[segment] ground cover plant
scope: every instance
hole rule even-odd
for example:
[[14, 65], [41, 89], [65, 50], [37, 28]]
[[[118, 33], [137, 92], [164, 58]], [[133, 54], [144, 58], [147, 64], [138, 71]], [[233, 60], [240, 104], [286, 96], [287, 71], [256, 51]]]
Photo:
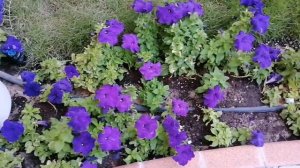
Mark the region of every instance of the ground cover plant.
[[[296, 136], [299, 136], [300, 128], [299, 101], [300, 63], [299, 65], [300, 53], [290, 48], [279, 48], [265, 44], [261, 41], [271, 27], [270, 17], [264, 13], [264, 5], [263, 1], [240, 0], [241, 9], [239, 16], [229, 27], [211, 37], [204, 27], [206, 12], [201, 3], [192, 0], [181, 2], [174, 1], [164, 4], [156, 5], [152, 1], [135, 0], [130, 8], [138, 15], [133, 29], [127, 29], [126, 25], [117, 19], [110, 19], [95, 26], [95, 32], [89, 45], [80, 53], [72, 54], [71, 60], [47, 59], [40, 63], [40, 68], [34, 71], [22, 71], [21, 78], [24, 83], [24, 94], [31, 99], [22, 111], [20, 117], [13, 120], [6, 120], [1, 130], [0, 145], [6, 149], [0, 153], [12, 167], [19, 166], [24, 158], [17, 152], [22, 151], [38, 158], [40, 167], [96, 167], [105, 164], [105, 159], [109, 157], [124, 164], [170, 156], [180, 165], [184, 166], [195, 157], [193, 142], [181, 121], [200, 108], [184, 99], [182, 95], [175, 95], [165, 81], [172, 77], [183, 77], [189, 79], [197, 79], [195, 96], [203, 97], [200, 107], [202, 121], [210, 128], [204, 139], [212, 147], [226, 147], [238, 144], [252, 144], [258, 147], [263, 146], [265, 138], [263, 131], [244, 127], [233, 127], [220, 119], [222, 113], [215, 110], [226, 99], [225, 92], [230, 85], [229, 80], [232, 75], [243, 78], [248, 77], [263, 87], [264, 102], [272, 106], [288, 106], [282, 111], [281, 116]], [[14, 57], [24, 54], [23, 43], [15, 37], [3, 33], [1, 49], [3, 56]], [[125, 83], [126, 77], [133, 73], [138, 73], [138, 78], [130, 84]], [[47, 117], [39, 106], [46, 104], [50, 106], [52, 114]]]

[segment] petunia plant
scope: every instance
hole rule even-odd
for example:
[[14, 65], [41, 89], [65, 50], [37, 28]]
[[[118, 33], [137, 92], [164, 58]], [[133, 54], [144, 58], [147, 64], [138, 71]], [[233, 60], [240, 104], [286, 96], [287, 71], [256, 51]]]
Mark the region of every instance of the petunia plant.
[[[249, 76], [260, 84], [264, 81], [264, 94], [270, 105], [279, 105], [282, 101], [279, 97], [290, 97], [297, 101], [300, 100], [299, 90], [300, 76], [299, 53], [288, 49], [284, 50], [261, 43], [261, 39], [270, 27], [270, 18], [264, 12], [264, 3], [259, 0], [240, 0], [241, 5], [247, 8], [241, 13], [239, 18], [227, 30], [219, 31], [215, 37], [207, 37], [206, 28], [202, 19], [205, 11], [201, 4], [193, 0], [182, 2], [171, 1], [157, 7], [151, 0], [134, 0], [131, 7], [139, 16], [135, 22], [136, 26], [133, 32], [129, 32], [121, 21], [112, 19], [96, 26], [96, 32], [83, 53], [73, 54], [70, 61], [60, 61], [56, 59], [49, 59], [42, 62], [36, 73], [25, 71], [21, 73], [21, 78], [24, 84], [24, 94], [28, 96], [30, 101], [39, 100], [52, 106], [56, 112], [60, 112], [61, 117], [46, 119], [41, 113], [39, 109], [27, 104], [22, 112], [20, 121], [6, 120], [0, 131], [0, 144], [10, 150], [14, 149], [24, 149], [26, 153], [30, 153], [39, 158], [44, 167], [97, 167], [108, 155], [117, 160], [123, 159], [125, 163], [139, 162], [160, 157], [170, 156], [180, 165], [184, 166], [195, 157], [193, 150], [193, 143], [178, 119], [191, 115], [191, 110], [195, 109], [189, 101], [181, 95], [174, 94], [172, 89], [164, 82], [171, 76], [188, 77], [200, 77], [199, 86], [196, 91], [203, 99], [203, 122], [211, 127], [211, 134], [204, 137], [210, 142], [212, 147], [225, 147], [230, 146], [237, 142], [244, 144], [248, 142], [259, 147], [264, 146], [264, 134], [258, 130], [250, 130], [246, 128], [234, 128], [219, 120], [222, 114], [213, 110], [226, 98], [225, 90], [229, 87], [228, 79], [231, 74]], [[299, 135], [299, 106], [291, 104], [281, 115], [288, 123], [295, 135]], [[1, 47], [2, 53], [8, 55], [19, 55], [24, 53], [23, 46], [17, 38], [8, 36]], [[131, 72], [137, 73], [132, 84], [124, 79], [125, 75], [130, 77]], [[278, 91], [270, 85], [284, 83], [277, 88], [287, 87]], [[203, 75], [199, 75], [200, 68], [205, 68]]]

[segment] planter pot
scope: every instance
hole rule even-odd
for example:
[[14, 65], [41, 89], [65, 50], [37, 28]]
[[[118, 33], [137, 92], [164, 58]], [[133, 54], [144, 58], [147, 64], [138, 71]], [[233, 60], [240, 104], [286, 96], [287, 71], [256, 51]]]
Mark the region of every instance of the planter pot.
[[0, 128], [2, 128], [3, 122], [8, 119], [9, 115], [10, 115], [11, 107], [11, 97], [9, 92], [6, 86], [0, 81]]

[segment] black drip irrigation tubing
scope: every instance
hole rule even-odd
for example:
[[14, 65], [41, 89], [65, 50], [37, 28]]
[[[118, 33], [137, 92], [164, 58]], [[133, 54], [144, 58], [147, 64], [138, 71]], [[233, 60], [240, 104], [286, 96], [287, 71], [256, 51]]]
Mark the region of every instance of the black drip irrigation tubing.
[[[284, 109], [286, 107], [284, 106], [276, 106], [272, 107], [266, 106], [260, 106], [256, 107], [243, 107], [225, 108], [213, 108], [214, 111], [230, 112], [243, 113], [257, 113], [274, 112], [278, 112]], [[148, 112], [149, 110], [150, 109], [146, 107], [138, 104], [134, 104], [135, 109], [140, 112]], [[167, 110], [164, 108], [160, 108], [156, 111], [159, 112], [163, 112]], [[195, 110], [191, 108], [190, 111], [191, 111]]]

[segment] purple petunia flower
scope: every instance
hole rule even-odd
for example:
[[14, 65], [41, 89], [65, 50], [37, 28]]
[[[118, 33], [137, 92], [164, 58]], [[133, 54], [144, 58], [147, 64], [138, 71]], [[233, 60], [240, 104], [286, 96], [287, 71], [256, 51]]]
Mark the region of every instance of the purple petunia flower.
[[264, 3], [260, 0], [253, 0], [253, 3], [251, 7], [250, 6], [250, 11], [254, 14], [264, 14], [263, 10], [265, 6]]
[[281, 54], [281, 50], [276, 48], [269, 47], [269, 51], [271, 60], [274, 61], [278, 61], [279, 59], [279, 55]]
[[272, 64], [272, 60], [270, 54], [270, 48], [266, 45], [262, 44], [256, 49], [255, 54], [254, 58], [253, 56], [253, 61], [259, 64], [262, 69], [266, 69], [270, 67]]
[[77, 77], [80, 75], [78, 71], [75, 66], [71, 65], [65, 66], [65, 70], [64, 68], [67, 78], [69, 78], [70, 79], [74, 77], [74, 76]]
[[103, 85], [100, 89], [96, 91], [95, 99], [99, 101], [99, 107], [100, 107], [105, 111], [103, 112], [107, 112], [111, 109], [114, 109], [117, 105], [119, 101], [119, 96], [121, 92], [121, 87], [117, 85]]
[[66, 78], [65, 78], [63, 79], [62, 79], [54, 84], [53, 87], [54, 88], [61, 90], [64, 92], [70, 93], [71, 91], [72, 93], [73, 87], [70, 81]]
[[177, 133], [173, 134], [169, 134], [169, 143], [171, 147], [176, 149], [176, 147], [181, 145], [183, 141], [187, 140], [188, 137], [187, 136], [186, 132], [180, 132], [178, 131]]
[[68, 124], [73, 130], [75, 132], [82, 132], [87, 131], [91, 122], [90, 114], [88, 113], [84, 107], [69, 107], [68, 111], [66, 115], [68, 117], [71, 119], [69, 123]]
[[236, 49], [240, 51], [246, 52], [250, 52], [252, 50], [253, 46], [253, 42], [255, 41], [255, 37], [251, 34], [248, 34], [242, 31], [235, 37], [235, 44], [234, 44]]
[[254, 0], [240, 0], [240, 4], [247, 7], [249, 6], [253, 6], [254, 2]]
[[177, 6], [174, 4], [169, 4], [165, 6], [164, 7], [160, 6], [157, 7], [157, 11], [156, 14], [158, 21], [160, 24], [171, 25], [178, 22], [182, 17], [184, 12], [185, 11], [179, 10], [178, 11], [178, 6]]
[[23, 124], [17, 122], [6, 120], [3, 125], [1, 129], [1, 134], [8, 142], [13, 143], [19, 140], [24, 133], [24, 129], [25, 131]]
[[24, 86], [24, 94], [31, 97], [39, 96], [41, 92], [42, 87], [41, 86], [39, 83], [35, 82], [28, 82], [30, 83], [25, 83]]
[[158, 124], [157, 120], [153, 119], [150, 118], [152, 117], [144, 113], [135, 124], [135, 127], [137, 130], [138, 137], [142, 139], [148, 139], [150, 140], [155, 138], [157, 134]]
[[132, 104], [131, 96], [127, 95], [120, 95], [118, 98], [118, 103], [117, 101], [116, 107], [118, 110], [118, 111], [122, 113], [125, 112], [129, 111]]
[[136, 36], [138, 35], [132, 34], [126, 34], [123, 36], [122, 47], [122, 48], [129, 51], [133, 53], [137, 53], [140, 52], [139, 41], [138, 37]]
[[167, 133], [170, 134], [176, 134], [178, 131], [180, 127], [179, 122], [175, 119], [173, 118], [169, 115], [168, 115], [163, 122], [163, 126]]
[[63, 95], [64, 95], [63, 91], [58, 88], [52, 88], [50, 94], [48, 96], [48, 101], [52, 103], [53, 104], [61, 104], [63, 100]]
[[253, 131], [252, 134], [251, 144], [252, 144], [258, 147], [263, 147], [264, 145], [264, 134], [260, 131]]
[[95, 145], [95, 140], [91, 135], [89, 132], [84, 132], [77, 136], [73, 139], [72, 145], [73, 143], [73, 149], [75, 153], [78, 153], [83, 155], [84, 156], [88, 156], [93, 149]]
[[204, 105], [208, 107], [213, 108], [217, 106], [217, 104], [224, 99], [224, 93], [222, 91], [221, 87], [218, 85], [213, 88], [214, 89], [209, 89], [207, 93], [204, 96]]
[[5, 0], [0, 0], [0, 23], [2, 26], [3, 22], [3, 16], [4, 12], [5, 8], [4, 10], [5, 4]]
[[256, 14], [251, 20], [252, 29], [258, 33], [263, 35], [264, 34], [266, 33], [270, 25], [270, 17], [266, 15], [260, 14]]
[[13, 57], [19, 54], [22, 54], [24, 52], [24, 48], [22, 42], [20, 40], [13, 36], [8, 36], [6, 41], [1, 47], [1, 49], [0, 47], [2, 53], [10, 57]]
[[160, 63], [159, 62], [154, 64], [155, 63], [148, 62], [146, 64], [145, 62], [143, 66], [139, 68], [140, 73], [142, 74], [144, 79], [147, 80], [151, 80], [156, 77], [160, 76], [162, 72], [162, 67]]
[[35, 80], [36, 74], [32, 72], [28, 71], [23, 71], [20, 75], [22, 80], [24, 81], [22, 82], [28, 82], [26, 83], [33, 82]]
[[191, 159], [195, 157], [194, 153], [191, 146], [187, 145], [180, 145], [182, 146], [177, 146], [175, 150], [176, 150], [177, 154], [178, 155], [171, 157], [182, 166], [186, 165]]
[[106, 126], [103, 131], [103, 132], [99, 134], [98, 139], [98, 141], [102, 150], [105, 151], [116, 151], [121, 149], [121, 133], [118, 128], [114, 128], [109, 126]]
[[283, 77], [283, 76], [277, 73], [271, 73], [269, 76], [267, 82], [266, 80], [266, 84], [280, 83], [282, 81]]
[[93, 162], [86, 161], [82, 163], [81, 168], [97, 168], [97, 164], [91, 163]]
[[132, 9], [133, 8], [135, 12], [140, 13], [147, 13], [151, 12], [153, 8], [153, 4], [152, 1], [136, 0], [135, 0], [132, 5]]
[[106, 23], [106, 25], [114, 34], [118, 36], [123, 32], [125, 28], [123, 23], [115, 19], [110, 19], [112, 20], [107, 20]]
[[114, 29], [107, 28], [103, 28], [100, 32], [98, 36], [98, 41], [101, 43], [105, 44], [109, 44], [111, 46], [115, 46], [118, 42], [118, 36], [114, 31]]
[[204, 11], [202, 6], [201, 4], [194, 1], [194, 0], [190, 0], [187, 2], [182, 2], [177, 4], [178, 6], [178, 10], [180, 11], [181, 15], [180, 19], [182, 19], [182, 18], [194, 13], [198, 15], [198, 16], [202, 16], [204, 15]]
[[188, 110], [189, 112], [189, 107], [188, 103], [185, 102], [185, 101], [178, 99], [173, 99], [172, 104], [172, 109], [175, 114], [179, 116], [185, 116], [183, 117], [187, 116]]

